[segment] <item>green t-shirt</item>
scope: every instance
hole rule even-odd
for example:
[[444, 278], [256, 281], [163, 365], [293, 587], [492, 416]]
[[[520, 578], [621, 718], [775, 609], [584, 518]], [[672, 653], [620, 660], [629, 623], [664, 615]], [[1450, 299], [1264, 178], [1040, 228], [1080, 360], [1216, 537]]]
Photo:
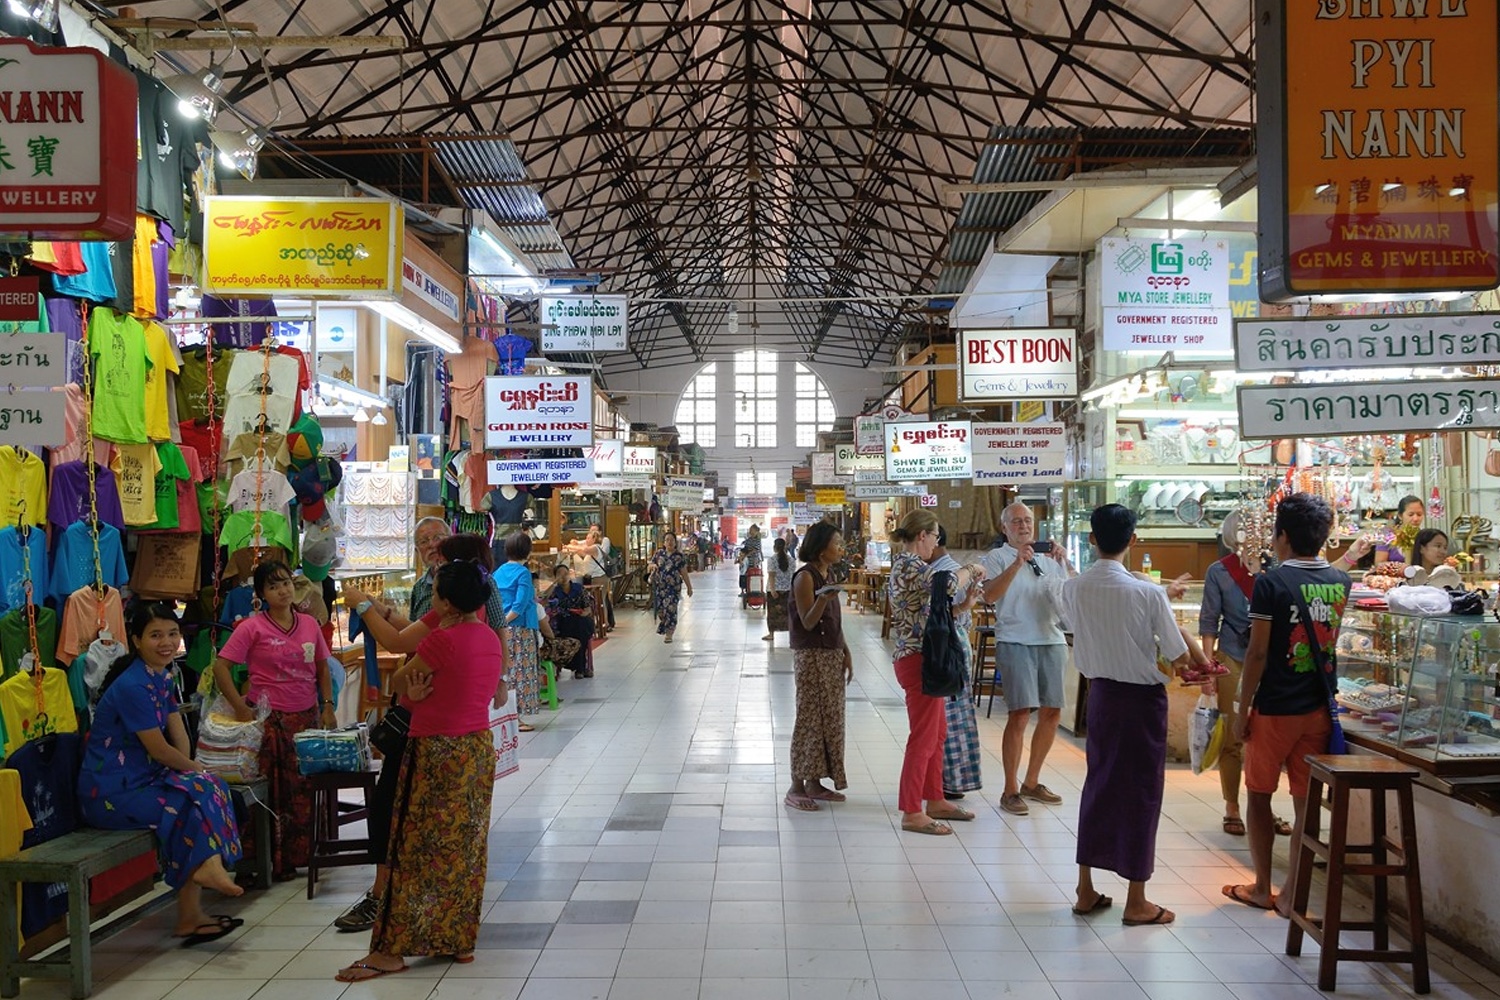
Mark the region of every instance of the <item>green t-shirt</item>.
[[158, 519], [144, 530], [172, 530], [180, 526], [177, 483], [190, 478], [190, 472], [179, 448], [171, 442], [164, 442], [156, 446], [160, 468], [155, 477], [155, 508]]
[[94, 363], [92, 420], [94, 435], [117, 443], [146, 444], [146, 376], [150, 363], [146, 348], [145, 329], [138, 320], [105, 307], [96, 307], [91, 311], [88, 334], [90, 356]]
[[[231, 553], [257, 544], [254, 538], [256, 515], [254, 510], [231, 513], [224, 522], [219, 541]], [[263, 540], [258, 546], [278, 545], [290, 553], [295, 552], [287, 517], [275, 512], [263, 511], [259, 514]]]
[[[0, 618], [0, 668], [0, 677], [8, 677], [19, 669], [21, 656], [31, 649], [24, 608], [15, 608]], [[51, 608], [39, 606], [36, 610], [37, 641], [43, 667], [56, 667], [55, 654], [57, 644], [57, 617]]]
[[[182, 364], [176, 382], [176, 395], [179, 421], [199, 421], [208, 419], [207, 396], [207, 364], [204, 347], [184, 351]], [[222, 418], [227, 401], [227, 384], [235, 350], [216, 348], [214, 352], [214, 366], [213, 379], [215, 386], [214, 410], [217, 417]]]

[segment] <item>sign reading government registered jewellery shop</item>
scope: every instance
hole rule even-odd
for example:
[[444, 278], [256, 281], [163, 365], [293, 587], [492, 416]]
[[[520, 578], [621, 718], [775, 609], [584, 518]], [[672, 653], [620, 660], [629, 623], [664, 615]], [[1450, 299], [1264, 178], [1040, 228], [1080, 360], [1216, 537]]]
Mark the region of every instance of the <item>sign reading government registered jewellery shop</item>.
[[545, 293], [540, 300], [541, 341], [544, 352], [579, 353], [624, 351], [628, 349], [628, 296], [620, 295], [555, 294]]
[[1500, 379], [1431, 379], [1394, 382], [1353, 382], [1288, 385], [1241, 386], [1238, 391], [1239, 432], [1242, 439], [1280, 439], [1314, 436], [1324, 438], [1355, 434], [1425, 432], [1500, 428]]
[[1320, 317], [1269, 320], [1253, 319], [1235, 321], [1235, 359], [1240, 372], [1357, 368], [1451, 366], [1500, 364], [1500, 316], [1482, 313], [1440, 313], [1336, 318]]

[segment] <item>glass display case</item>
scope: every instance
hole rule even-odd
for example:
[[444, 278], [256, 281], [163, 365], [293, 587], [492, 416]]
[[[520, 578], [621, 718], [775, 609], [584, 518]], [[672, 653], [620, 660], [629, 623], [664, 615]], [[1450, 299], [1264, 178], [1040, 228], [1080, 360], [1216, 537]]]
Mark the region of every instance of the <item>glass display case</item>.
[[1090, 517], [1095, 508], [1109, 501], [1109, 484], [1104, 480], [1075, 482], [1049, 491], [1049, 516], [1041, 527], [1040, 537], [1052, 540], [1065, 539], [1068, 561], [1080, 571], [1086, 568], [1095, 560], [1088, 538], [1091, 530]]
[[1447, 777], [1486, 777], [1500, 774], [1500, 693], [1496, 671], [1500, 663], [1500, 625], [1493, 618], [1474, 616], [1416, 616], [1352, 608], [1346, 610], [1338, 641], [1338, 701], [1344, 712], [1340, 721], [1351, 743], [1392, 756], [1437, 775]]

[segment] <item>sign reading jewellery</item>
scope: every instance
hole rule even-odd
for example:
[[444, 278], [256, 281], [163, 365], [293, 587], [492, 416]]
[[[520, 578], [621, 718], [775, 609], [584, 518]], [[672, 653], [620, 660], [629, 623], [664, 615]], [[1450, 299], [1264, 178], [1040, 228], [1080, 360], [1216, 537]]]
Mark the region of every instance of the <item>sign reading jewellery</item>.
[[1241, 372], [1303, 370], [1337, 368], [1411, 367], [1500, 364], [1500, 316], [1480, 313], [1453, 313], [1352, 317], [1336, 319], [1318, 318], [1237, 321], [1235, 325], [1236, 368]]
[[1425, 432], [1500, 428], [1500, 379], [1435, 379], [1394, 382], [1351, 382], [1308, 385], [1271, 385], [1241, 386], [1238, 391], [1239, 430], [1241, 439], [1280, 439], [1307, 436], [1328, 437], [1357, 434]]
[[974, 484], [1063, 483], [1067, 447], [1066, 427], [1062, 422], [1039, 421], [1028, 423], [982, 423], [973, 425]]
[[530, 485], [552, 484], [556, 485], [592, 481], [595, 475], [592, 461], [586, 458], [567, 458], [562, 459], [508, 460], [491, 460], [486, 463], [489, 485], [523, 484]]
[[544, 293], [541, 297], [540, 315], [542, 327], [541, 343], [544, 352], [577, 353], [623, 351], [628, 349], [628, 295], [610, 295], [605, 296]]
[[486, 447], [492, 449], [572, 447], [588, 446], [594, 441], [591, 412], [593, 392], [592, 379], [585, 377], [557, 376], [489, 376], [485, 380]]
[[698, 510], [702, 508], [704, 500], [704, 480], [700, 477], [666, 476], [664, 480], [664, 504], [668, 509], [685, 510]]
[[1076, 330], [1060, 328], [1031, 329], [958, 330], [959, 381], [962, 398], [969, 400], [1068, 398], [1077, 396]]
[[1103, 320], [1103, 345], [1106, 350], [1139, 351], [1185, 350], [1226, 352], [1231, 348], [1231, 312], [1229, 292], [1229, 249], [1225, 240], [1183, 240], [1159, 241], [1112, 238], [1100, 241], [1100, 277]]

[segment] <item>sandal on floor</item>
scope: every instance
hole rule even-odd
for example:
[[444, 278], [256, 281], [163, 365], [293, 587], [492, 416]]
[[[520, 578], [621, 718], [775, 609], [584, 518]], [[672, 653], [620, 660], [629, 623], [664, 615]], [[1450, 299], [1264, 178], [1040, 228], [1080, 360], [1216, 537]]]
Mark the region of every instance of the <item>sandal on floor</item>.
[[1107, 909], [1112, 906], [1113, 901], [1110, 896], [1100, 893], [1096, 893], [1096, 898], [1094, 904], [1087, 908], [1081, 908], [1077, 906], [1072, 907], [1072, 913], [1079, 916], [1083, 916]]
[[518, 725], [518, 731], [523, 733], [528, 732], [535, 732], [535, 726], [521, 721]]
[[795, 793], [788, 793], [784, 798], [784, 804], [789, 807], [801, 811], [819, 811], [820, 808], [810, 795]]
[[1143, 920], [1128, 918], [1122, 918], [1122, 925], [1131, 927], [1139, 926], [1171, 924], [1175, 919], [1175, 915], [1169, 914], [1165, 907], [1158, 905], [1156, 913], [1151, 918]]
[[1290, 836], [1293, 831], [1292, 825], [1284, 819], [1278, 816], [1274, 822], [1274, 831], [1277, 836]]
[[[389, 975], [407, 972], [409, 968], [404, 962], [398, 969], [382, 969], [365, 961], [357, 961], [342, 969], [334, 977], [336, 981], [348, 983], [362, 982]], [[357, 975], [361, 972], [368, 972], [370, 975]]]
[[952, 828], [936, 820], [930, 820], [926, 823], [919, 825], [910, 825], [903, 823], [901, 827], [902, 831], [927, 835], [946, 836], [954, 834]]
[[1222, 828], [1224, 833], [1235, 836], [1244, 836], [1246, 833], [1246, 829], [1243, 819], [1239, 817], [1224, 816], [1222, 823]]
[[967, 822], [975, 820], [975, 814], [970, 811], [955, 807], [954, 811], [937, 814], [930, 814], [934, 819], [949, 822]]
[[807, 797], [815, 801], [846, 802], [846, 796], [842, 793], [819, 785], [816, 791], [806, 793]]
[[[245, 923], [242, 919], [225, 916], [212, 916], [212, 922], [198, 925], [194, 933], [187, 935], [181, 935], [181, 947], [191, 947], [221, 939]], [[205, 932], [203, 928], [212, 928]]]
[[1275, 909], [1275, 896], [1273, 895], [1270, 905], [1262, 905], [1254, 900], [1245, 886], [1233, 884], [1227, 884], [1222, 887], [1221, 894], [1231, 900], [1254, 909], [1271, 910]]

